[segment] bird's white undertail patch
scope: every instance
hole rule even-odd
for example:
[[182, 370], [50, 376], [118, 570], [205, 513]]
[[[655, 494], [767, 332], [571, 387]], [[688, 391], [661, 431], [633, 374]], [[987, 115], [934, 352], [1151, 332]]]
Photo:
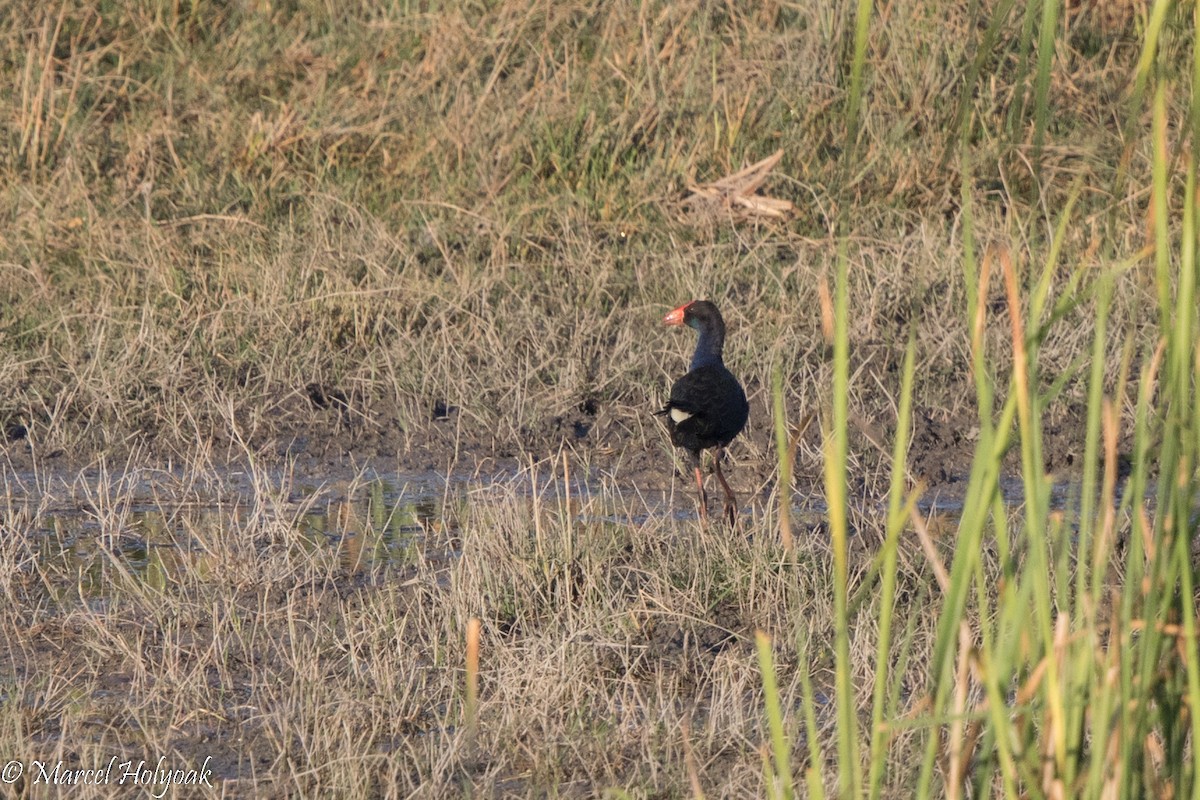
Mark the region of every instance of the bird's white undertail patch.
[[677, 408], [671, 408], [669, 414], [671, 419], [677, 424], [681, 423], [690, 418], [691, 418], [692, 414], [681, 409]]

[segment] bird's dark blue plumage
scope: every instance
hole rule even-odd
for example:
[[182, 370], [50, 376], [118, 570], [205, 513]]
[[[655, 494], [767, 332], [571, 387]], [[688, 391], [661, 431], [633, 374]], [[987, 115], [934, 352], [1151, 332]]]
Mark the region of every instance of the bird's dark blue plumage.
[[721, 472], [719, 463], [720, 449], [729, 444], [743, 429], [748, 419], [749, 408], [743, 388], [735, 377], [723, 364], [725, 325], [715, 305], [707, 301], [694, 301], [671, 312], [663, 321], [671, 325], [685, 324], [697, 330], [699, 337], [689, 372], [674, 383], [666, 406], [658, 413], [666, 417], [672, 443], [688, 452], [692, 460], [701, 497], [701, 515], [706, 516], [706, 503], [699, 463], [701, 451], [714, 448], [718, 450], [715, 471], [726, 493], [726, 511], [732, 520], [736, 513], [736, 501]]

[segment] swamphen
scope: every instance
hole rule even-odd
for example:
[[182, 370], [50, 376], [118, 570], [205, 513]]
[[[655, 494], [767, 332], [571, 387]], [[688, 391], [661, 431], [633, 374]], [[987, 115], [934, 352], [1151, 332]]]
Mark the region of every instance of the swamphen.
[[731, 524], [735, 523], [738, 509], [736, 498], [722, 474], [720, 462], [721, 452], [744, 427], [748, 418], [749, 408], [743, 387], [723, 363], [722, 353], [726, 327], [716, 306], [708, 301], [700, 300], [688, 303], [670, 312], [664, 319], [666, 325], [687, 325], [697, 330], [699, 337], [689, 372], [674, 383], [667, 405], [658, 414], [666, 416], [672, 444], [689, 452], [694, 470], [699, 494], [701, 519], [707, 519], [707, 496], [704, 489], [700, 455], [703, 450], [715, 448], [715, 471], [725, 494], [724, 510]]

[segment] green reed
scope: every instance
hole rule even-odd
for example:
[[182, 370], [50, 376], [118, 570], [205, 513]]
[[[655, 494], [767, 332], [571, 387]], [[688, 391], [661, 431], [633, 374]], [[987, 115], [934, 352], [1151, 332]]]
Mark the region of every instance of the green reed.
[[[1172, 3], [1158, 2], [1151, 11], [1133, 86], [1127, 130], [1136, 131], [1144, 92], [1150, 96], [1148, 245], [1128, 257], [1112, 257], [1110, 244], [1069, 262], [1064, 244], [1083, 224], [1075, 205], [1085, 187], [1077, 181], [1066, 202], [1043, 226], [1050, 230], [1046, 242], [992, 241], [978, 256], [968, 150], [961, 148], [964, 308], [980, 426], [954, 544], [944, 567], [915, 506], [921, 487], [909, 484], [906, 467], [916, 343], [909, 339], [898, 398], [887, 531], [870, 577], [879, 602], [869, 611], [847, 605], [847, 463], [849, 375], [848, 257], [844, 241], [839, 253], [834, 307], [833, 374], [825, 448], [825, 481], [833, 562], [833, 652], [837, 749], [833, 764], [820, 764], [820, 747], [809, 746], [809, 787], [821, 786], [821, 769], [835, 769], [839, 797], [882, 796], [885, 787], [905, 786], [916, 797], [1049, 797], [1200, 796], [1200, 722], [1193, 710], [1200, 706], [1193, 541], [1197, 526], [1197, 467], [1200, 460], [1200, 405], [1195, 398], [1200, 355], [1196, 302], [1196, 177], [1192, 148], [1175, 138], [1200, 137], [1200, 10], [1193, 9], [1191, 102], [1186, 121], [1170, 119], [1168, 97], [1173, 87], [1157, 73], [1166, 20], [1182, 17]], [[938, 581], [931, 598], [938, 624], [923, 694], [905, 720], [897, 719], [890, 666], [904, 656], [894, 643], [898, 543], [908, 535], [924, 536], [926, 557]], [[1063, 506], [1052, 499], [1060, 477], [1045, 469], [1043, 423], [1051, 401], [1075, 381], [1087, 389], [1081, 482]], [[1117, 282], [1150, 266], [1159, 327], [1157, 346], [1137, 352], [1128, 336], [1116, 375], [1105, 371]], [[1036, 163], [1051, 123], [1050, 74], [1063, 7], [1050, 0], [1025, 7], [1025, 34], [1037, 34], [1032, 154]], [[1083, 356], [1052, 374], [1043, 370], [1042, 344], [1081, 311], [1094, 315], [1090, 363]], [[866, 621], [878, 631], [869, 705], [850, 673], [849, 630]], [[894, 734], [903, 728], [921, 732], [923, 757], [913, 775], [888, 775]], [[1010, 452], [1018, 456], [1022, 501], [1016, 509], [1007, 506], [1000, 490]], [[859, 126], [862, 51], [856, 46], [847, 116], [850, 132]], [[965, 143], [975, 123], [964, 98], [955, 116]], [[1123, 434], [1131, 444], [1129, 477], [1121, 483], [1118, 444]], [[982, 41], [992, 42], [1012, 3], [999, 5]], [[858, 735], [859, 709], [870, 707], [870, 733], [865, 750]], [[813, 734], [811, 690], [805, 689], [806, 727]], [[1131, 407], [1125, 400], [1138, 358], [1136, 397]], [[970, 92], [982, 61], [979, 55], [965, 86]], [[775, 745], [779, 709], [768, 710]], [[860, 3], [856, 44], [865, 25]]]

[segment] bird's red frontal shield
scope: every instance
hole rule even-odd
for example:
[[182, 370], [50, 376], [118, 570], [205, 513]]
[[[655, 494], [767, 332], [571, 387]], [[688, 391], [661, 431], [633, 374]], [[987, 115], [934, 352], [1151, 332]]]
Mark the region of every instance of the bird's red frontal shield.
[[693, 302], [688, 302], [672, 311], [664, 317], [663, 321], [665, 325], [680, 325], [684, 324], [684, 319], [685, 311]]

